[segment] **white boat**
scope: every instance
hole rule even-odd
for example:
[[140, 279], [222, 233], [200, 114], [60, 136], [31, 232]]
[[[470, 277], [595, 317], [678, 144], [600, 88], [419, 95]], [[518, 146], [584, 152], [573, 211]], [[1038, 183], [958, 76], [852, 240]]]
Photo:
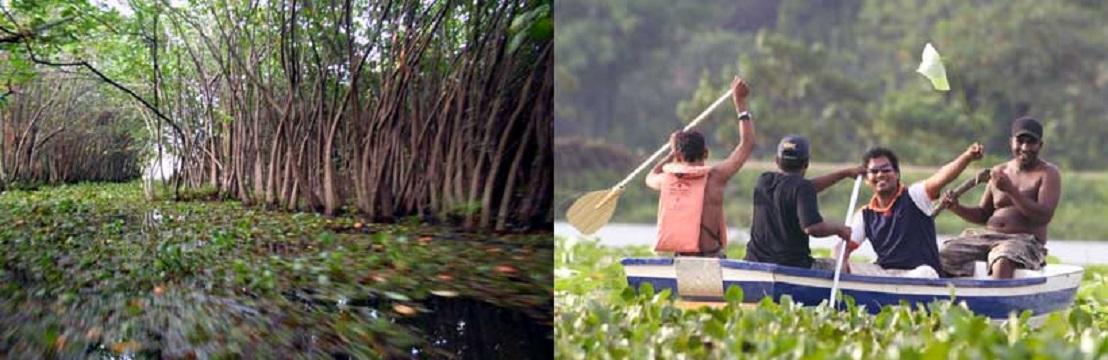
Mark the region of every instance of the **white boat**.
[[[842, 295], [853, 297], [857, 305], [865, 305], [868, 311], [877, 313], [883, 305], [896, 305], [904, 301], [912, 305], [940, 300], [964, 301], [971, 311], [994, 319], [1007, 319], [1010, 313], [1030, 310], [1033, 317], [1040, 319], [1047, 314], [1065, 309], [1072, 305], [1085, 270], [1078, 265], [1050, 264], [1037, 271], [1018, 269], [1013, 279], [993, 280], [984, 274], [984, 263], [978, 262], [975, 277], [928, 279], [921, 278], [887, 277], [841, 274], [839, 287]], [[724, 292], [731, 286], [739, 286], [743, 291], [743, 302], [756, 302], [767, 296], [777, 300], [787, 294], [796, 302], [811, 306], [817, 305], [829, 298], [834, 272], [745, 261], [694, 257], [672, 258], [628, 258], [622, 260], [629, 285], [636, 290], [643, 284], [650, 283], [655, 290], [668, 289], [685, 300], [714, 302], [723, 300]]]

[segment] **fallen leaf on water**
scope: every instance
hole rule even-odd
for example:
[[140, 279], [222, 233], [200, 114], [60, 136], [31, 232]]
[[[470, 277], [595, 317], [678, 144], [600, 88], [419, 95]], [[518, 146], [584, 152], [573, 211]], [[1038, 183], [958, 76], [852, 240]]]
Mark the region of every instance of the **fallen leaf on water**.
[[122, 342], [117, 342], [112, 344], [111, 348], [113, 352], [122, 354], [123, 353], [134, 352], [139, 349], [141, 345], [135, 341], [124, 341]]
[[455, 297], [459, 295], [458, 292], [449, 290], [431, 290], [430, 293], [437, 296], [444, 297]]
[[410, 301], [411, 299], [407, 296], [403, 294], [398, 293], [389, 291], [385, 291], [383, 294], [387, 297], [394, 300], [403, 301]]
[[93, 327], [86, 332], [86, 338], [90, 341], [98, 341], [101, 335], [101, 329], [98, 327]]
[[409, 316], [416, 314], [417, 310], [412, 307], [402, 304], [397, 304], [393, 306], [394, 311], [395, 311], [400, 314], [404, 315]]

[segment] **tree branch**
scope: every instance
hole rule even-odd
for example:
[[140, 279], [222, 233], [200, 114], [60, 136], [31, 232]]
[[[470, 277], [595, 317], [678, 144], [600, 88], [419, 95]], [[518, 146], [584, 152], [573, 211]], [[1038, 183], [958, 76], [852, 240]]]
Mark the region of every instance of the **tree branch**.
[[[30, 29], [21, 31], [14, 31], [4, 28], [0, 28], [4, 32], [10, 34], [0, 38], [0, 44], [7, 43], [18, 43], [33, 38], [39, 33], [59, 25], [70, 21], [73, 17], [67, 17], [45, 24], [44, 24], [34, 29]], [[4, 13], [7, 13], [6, 8]], [[8, 14], [10, 19], [12, 17]]]
[[36, 56], [28, 41], [23, 42], [33, 62], [43, 65], [59, 67], [84, 67], [93, 73], [101, 80], [124, 92], [141, 103], [161, 119], [172, 128], [182, 141], [185, 137], [184, 133], [179, 126], [146, 100], [130, 89], [120, 84], [107, 76], [86, 61], [68, 62], [57, 62], [41, 59]]

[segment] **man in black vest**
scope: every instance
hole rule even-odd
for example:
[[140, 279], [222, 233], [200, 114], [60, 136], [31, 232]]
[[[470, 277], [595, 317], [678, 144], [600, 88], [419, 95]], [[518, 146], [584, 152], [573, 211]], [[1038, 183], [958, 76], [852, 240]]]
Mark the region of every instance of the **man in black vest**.
[[925, 180], [906, 186], [900, 180], [899, 163], [895, 154], [889, 149], [878, 147], [868, 150], [862, 158], [866, 171], [866, 182], [874, 193], [869, 203], [856, 213], [851, 223], [852, 233], [844, 263], [852, 250], [857, 248], [864, 240], [869, 239], [878, 257], [875, 265], [855, 264], [852, 272], [867, 275], [919, 277], [933, 278], [946, 275], [942, 270], [937, 243], [934, 219], [930, 215], [944, 187], [959, 176], [970, 163], [983, 157], [983, 147], [975, 142], [955, 159]]

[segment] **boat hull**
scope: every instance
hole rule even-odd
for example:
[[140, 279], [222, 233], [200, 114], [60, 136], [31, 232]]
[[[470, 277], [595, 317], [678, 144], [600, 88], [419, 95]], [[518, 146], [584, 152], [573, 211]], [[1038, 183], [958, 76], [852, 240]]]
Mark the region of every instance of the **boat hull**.
[[[953, 299], [965, 303], [973, 312], [995, 319], [1008, 318], [1010, 313], [1030, 310], [1034, 317], [1071, 307], [1084, 270], [1074, 265], [1048, 265], [1042, 272], [1020, 271], [1021, 278], [1002, 280], [975, 278], [930, 279], [870, 276], [843, 274], [840, 279], [841, 294], [852, 297], [857, 305], [864, 305], [871, 312], [877, 313], [882, 306], [906, 303], [913, 305]], [[787, 294], [796, 302], [812, 306], [828, 300], [833, 280], [833, 272], [735, 260], [702, 258], [630, 258], [622, 261], [629, 285], [636, 289], [649, 282], [656, 290], [669, 289], [684, 299], [699, 301], [722, 301], [727, 288], [738, 285], [743, 291], [743, 302], [756, 302], [768, 296], [777, 301]], [[718, 267], [719, 277], [713, 274]]]

